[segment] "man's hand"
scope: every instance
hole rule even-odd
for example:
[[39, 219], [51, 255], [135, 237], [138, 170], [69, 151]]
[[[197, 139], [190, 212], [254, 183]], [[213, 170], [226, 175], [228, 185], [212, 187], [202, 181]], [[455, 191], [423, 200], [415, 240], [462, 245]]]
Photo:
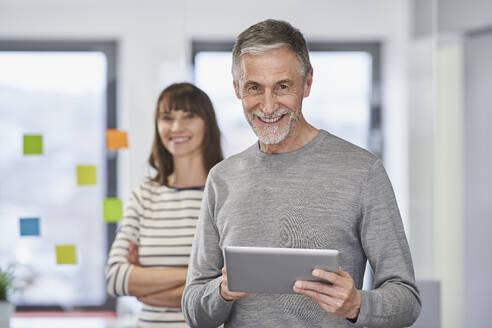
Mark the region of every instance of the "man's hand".
[[325, 311], [333, 315], [350, 319], [355, 319], [358, 315], [361, 303], [361, 297], [350, 274], [344, 271], [339, 266], [339, 273], [335, 273], [318, 269], [313, 270], [313, 276], [329, 281], [333, 285], [329, 285], [321, 282], [301, 281], [296, 281], [293, 288], [294, 292], [298, 293], [310, 298], [320, 306]]
[[128, 248], [127, 259], [130, 264], [136, 265], [140, 266], [138, 252], [138, 246], [135, 242], [131, 241], [129, 242]]
[[220, 293], [221, 297], [227, 301], [232, 301], [238, 299], [242, 297], [249, 296], [249, 293], [239, 292], [232, 292], [228, 289], [227, 276], [226, 268], [224, 266], [222, 269], [222, 279], [220, 287]]

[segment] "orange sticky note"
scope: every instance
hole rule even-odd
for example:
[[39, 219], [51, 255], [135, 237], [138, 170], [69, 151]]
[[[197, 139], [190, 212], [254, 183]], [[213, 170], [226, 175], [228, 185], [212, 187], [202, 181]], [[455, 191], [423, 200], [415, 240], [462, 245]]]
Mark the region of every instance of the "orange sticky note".
[[107, 147], [108, 149], [117, 150], [123, 148], [128, 148], [128, 141], [127, 132], [113, 129], [111, 129], [106, 131]]

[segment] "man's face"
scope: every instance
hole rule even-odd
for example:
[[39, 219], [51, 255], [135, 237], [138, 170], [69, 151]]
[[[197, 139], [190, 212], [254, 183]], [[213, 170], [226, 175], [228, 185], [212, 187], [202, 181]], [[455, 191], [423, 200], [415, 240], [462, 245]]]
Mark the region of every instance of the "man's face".
[[246, 54], [241, 57], [239, 71], [240, 75], [239, 79], [234, 85], [237, 97], [242, 100], [245, 116], [261, 142], [265, 144], [277, 144], [287, 139], [296, 126], [300, 118], [303, 98], [309, 95], [312, 79], [312, 70], [305, 80], [299, 71], [300, 65], [294, 52], [287, 47], [282, 47], [257, 54]]

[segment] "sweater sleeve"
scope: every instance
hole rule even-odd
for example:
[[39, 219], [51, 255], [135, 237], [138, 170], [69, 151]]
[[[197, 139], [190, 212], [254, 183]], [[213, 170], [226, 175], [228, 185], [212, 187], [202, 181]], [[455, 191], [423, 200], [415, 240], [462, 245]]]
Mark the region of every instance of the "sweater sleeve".
[[213, 169], [209, 175], [204, 192], [201, 209], [191, 253], [187, 276], [187, 280], [182, 299], [182, 309], [185, 319], [190, 327], [198, 327], [202, 328], [219, 326], [225, 322], [229, 315], [233, 302], [229, 302], [223, 299], [220, 294], [220, 286], [222, 279], [223, 255], [219, 243], [219, 235], [214, 218], [214, 213], [215, 195], [211, 180]]
[[133, 265], [128, 262], [127, 258], [129, 242], [132, 241], [138, 245], [139, 243], [139, 236], [140, 224], [143, 213], [143, 209], [141, 201], [140, 188], [138, 188], [133, 191], [125, 211], [124, 217], [120, 225], [115, 238], [111, 247], [106, 268], [106, 285], [108, 293], [115, 297], [128, 295], [128, 281]]
[[374, 271], [374, 289], [369, 291], [360, 291], [362, 300], [359, 315], [356, 323], [356, 327], [404, 327], [411, 326], [415, 321], [420, 313], [421, 303], [419, 293], [415, 283], [413, 266], [410, 251], [392, 187], [389, 179], [380, 160], [377, 160], [372, 167], [362, 191], [362, 200], [361, 241], [370, 264]]

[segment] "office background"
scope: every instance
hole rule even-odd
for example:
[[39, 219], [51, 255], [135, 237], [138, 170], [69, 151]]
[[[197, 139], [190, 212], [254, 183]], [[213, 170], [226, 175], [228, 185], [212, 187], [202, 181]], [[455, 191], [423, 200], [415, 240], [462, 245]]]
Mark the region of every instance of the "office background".
[[[227, 43], [248, 26], [266, 18], [284, 19], [301, 29], [308, 41], [329, 44], [379, 44], [380, 79], [371, 85], [372, 100], [380, 107], [380, 150], [395, 190], [412, 251], [417, 280], [435, 282], [439, 288], [439, 319], [441, 327], [480, 327], [491, 319], [488, 297], [492, 292], [488, 279], [492, 276], [492, 254], [488, 235], [492, 227], [492, 209], [490, 203], [492, 179], [490, 172], [492, 161], [488, 123], [492, 121], [492, 95], [487, 89], [492, 83], [492, 1], [410, 0], [266, 1], [231, 2], [226, 0], [196, 1], [122, 1], [0, 0], [0, 42], [21, 42], [113, 42], [115, 51], [115, 80], [108, 79], [115, 87], [115, 127], [128, 131], [130, 148], [117, 154], [116, 188], [113, 195], [125, 201], [132, 190], [150, 172], [146, 163], [153, 135], [152, 124], [156, 98], [160, 90], [170, 83], [183, 80], [194, 81], [193, 42]], [[1, 193], [9, 192], [2, 186]]]

